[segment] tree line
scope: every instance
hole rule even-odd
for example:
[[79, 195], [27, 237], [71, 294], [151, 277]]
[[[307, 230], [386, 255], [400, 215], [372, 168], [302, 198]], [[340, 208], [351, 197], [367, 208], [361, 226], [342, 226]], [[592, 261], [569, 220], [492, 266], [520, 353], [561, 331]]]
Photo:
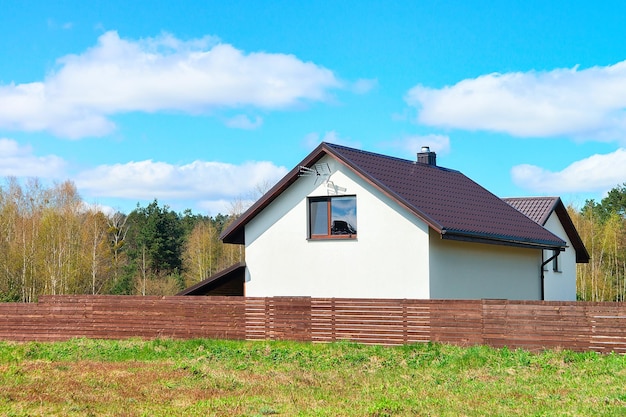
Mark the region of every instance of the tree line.
[[599, 202], [588, 199], [579, 211], [570, 206], [568, 210], [577, 229], [591, 257], [589, 264], [577, 264], [577, 293], [578, 299], [588, 301], [624, 301], [626, 297], [626, 183], [614, 188]]
[[14, 178], [8, 178], [0, 189], [0, 301], [36, 302], [40, 295], [85, 294], [118, 294], [171, 295], [243, 259], [243, 249], [240, 245], [223, 244], [219, 239], [220, 232], [234, 219], [235, 214], [211, 216], [193, 214], [189, 209], [179, 214], [155, 200], [143, 208], [139, 206], [128, 214], [118, 212], [108, 216], [98, 208], [89, 208], [81, 199], [73, 182], [67, 181], [46, 187], [37, 179], [30, 179], [23, 183]]

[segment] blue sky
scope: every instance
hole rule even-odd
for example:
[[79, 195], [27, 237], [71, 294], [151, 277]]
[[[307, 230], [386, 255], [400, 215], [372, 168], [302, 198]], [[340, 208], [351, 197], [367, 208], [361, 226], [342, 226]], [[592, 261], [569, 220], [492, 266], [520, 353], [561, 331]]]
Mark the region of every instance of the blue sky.
[[600, 199], [610, 189], [626, 181], [626, 2], [464, 1], [285, 1], [265, 2], [243, 1], [4, 1], [0, 22], [0, 176], [36, 177], [46, 183], [71, 179], [86, 202], [128, 212], [155, 199], [175, 209], [213, 215], [227, 212], [235, 201], [246, 201], [280, 178], [323, 140], [409, 159], [425, 144], [437, 152], [439, 165], [459, 170], [500, 197], [558, 194], [567, 204], [582, 205], [587, 198]]

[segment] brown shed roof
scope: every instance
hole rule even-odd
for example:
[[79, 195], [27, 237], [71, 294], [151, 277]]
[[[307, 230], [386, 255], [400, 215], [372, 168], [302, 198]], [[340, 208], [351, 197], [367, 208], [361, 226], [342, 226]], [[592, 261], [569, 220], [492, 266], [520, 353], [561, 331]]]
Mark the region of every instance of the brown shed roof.
[[[199, 295], [243, 295], [243, 285], [245, 278], [245, 262], [240, 262], [219, 272], [196, 284], [185, 289], [177, 294], [178, 296]], [[226, 293], [223, 291], [216, 294], [211, 292], [213, 292], [231, 281], [236, 281], [241, 285], [235, 285], [234, 288], [235, 292], [241, 292], [237, 294], [234, 294], [232, 285], [228, 288]]]
[[299, 166], [312, 166], [325, 155], [333, 157], [374, 186], [406, 208], [440, 234], [442, 238], [529, 247], [560, 248], [565, 247], [565, 242], [500, 199], [458, 171], [441, 167], [364, 151], [328, 143], [322, 143], [285, 177], [237, 220], [222, 235], [223, 241], [229, 243], [244, 243], [244, 225], [270, 203], [283, 191], [298, 179]]

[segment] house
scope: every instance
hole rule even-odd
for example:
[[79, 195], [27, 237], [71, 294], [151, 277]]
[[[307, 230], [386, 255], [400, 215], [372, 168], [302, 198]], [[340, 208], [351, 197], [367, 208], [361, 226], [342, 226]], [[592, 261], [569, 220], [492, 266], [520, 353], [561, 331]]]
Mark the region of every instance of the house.
[[[497, 298], [538, 300], [545, 296], [543, 263], [546, 253], [555, 254], [562, 264], [562, 274], [568, 274], [576, 268], [563, 265], [572, 258], [562, 259], [560, 255], [568, 250], [568, 242], [485, 189], [458, 171], [438, 166], [435, 153], [424, 147], [415, 160], [406, 160], [329, 143], [322, 143], [221, 234], [223, 242], [245, 245], [245, 263], [226, 279], [244, 283], [243, 290], [246, 296], [298, 296], [364, 298], [463, 299]], [[548, 294], [575, 294], [575, 286], [559, 292], [550, 290]], [[575, 277], [562, 280], [563, 285], [575, 285]], [[196, 286], [196, 293], [203, 293], [201, 283]]]
[[576, 300], [576, 263], [589, 263], [590, 257], [560, 197], [525, 197], [523, 198], [503, 198], [503, 200], [545, 228], [566, 241], [566, 249], [557, 256], [549, 251], [544, 251], [543, 258], [543, 265], [545, 300]]

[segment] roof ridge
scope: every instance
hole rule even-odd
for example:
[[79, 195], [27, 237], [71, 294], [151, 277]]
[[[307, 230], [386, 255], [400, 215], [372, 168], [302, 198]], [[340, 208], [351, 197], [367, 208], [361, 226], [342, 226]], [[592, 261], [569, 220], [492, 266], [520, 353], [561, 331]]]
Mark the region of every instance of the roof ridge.
[[379, 153], [346, 146], [332, 143], [328, 142], [321, 142], [325, 145], [336, 151], [346, 150], [352, 152], [357, 152], [365, 155], [374, 156], [390, 160], [394, 160], [399, 162], [431, 168], [433, 168], [456, 173], [461, 173], [461, 171], [437, 165], [433, 165], [421, 163], [419, 163], [415, 160], [408, 159]]
[[500, 199], [505, 200], [555, 200], [561, 198], [557, 196], [529, 196], [523, 197], [519, 196], [517, 197], [503, 197]]

